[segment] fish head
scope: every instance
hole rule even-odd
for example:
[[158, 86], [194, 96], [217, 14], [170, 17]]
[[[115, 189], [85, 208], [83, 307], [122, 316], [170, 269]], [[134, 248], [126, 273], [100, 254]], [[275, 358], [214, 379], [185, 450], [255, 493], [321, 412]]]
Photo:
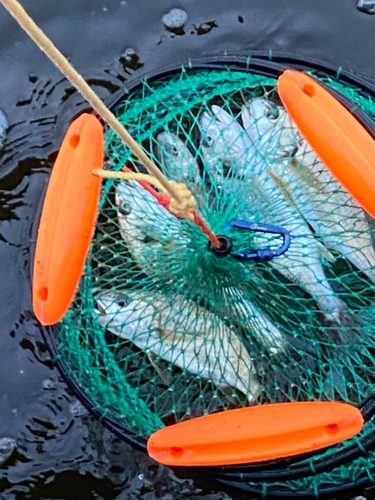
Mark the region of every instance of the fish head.
[[178, 227], [177, 219], [161, 205], [151, 193], [145, 189], [137, 181], [119, 181], [116, 186], [115, 197], [115, 201], [118, 208], [119, 225], [144, 231], [146, 228], [153, 227], [157, 225], [166, 225], [170, 224], [172, 229]]
[[199, 184], [201, 179], [198, 165], [194, 157], [185, 144], [177, 135], [167, 132], [162, 132], [157, 135], [157, 155], [164, 171], [168, 176], [179, 182], [185, 181], [189, 184]]
[[201, 134], [200, 149], [205, 169], [211, 174], [215, 176], [219, 174], [221, 170], [221, 163], [225, 158], [227, 148], [217, 120], [212, 115], [207, 112], [203, 112], [199, 119]]
[[201, 116], [200, 121], [202, 136], [202, 145], [204, 149], [212, 149], [215, 155], [222, 158], [231, 158], [236, 160], [241, 158], [246, 152], [248, 139], [243, 129], [232, 116], [217, 106], [211, 108], [216, 112], [212, 115], [205, 111]]
[[276, 161], [280, 161], [293, 155], [301, 140], [301, 136], [286, 110], [282, 107], [263, 98], [256, 98], [249, 103], [249, 107], [243, 106], [241, 116], [244, 127], [250, 139], [257, 150], [269, 160]]
[[154, 342], [158, 338], [158, 334], [152, 326], [153, 319], [155, 315], [155, 310], [146, 295], [140, 292], [126, 290], [124, 291], [108, 292], [104, 293], [97, 297], [97, 303], [98, 321], [101, 326], [121, 338], [135, 343], [139, 348], [144, 350], [150, 347], [152, 338]]
[[108, 293], [101, 294], [97, 300], [97, 309], [100, 315], [99, 318], [99, 322], [102, 327], [106, 327], [110, 324], [112, 328], [121, 327], [124, 322], [124, 318], [128, 317], [132, 313], [133, 306], [130, 306], [131, 298], [126, 292], [117, 293], [113, 292], [106, 292]]
[[218, 121], [214, 116], [209, 113], [205, 111], [201, 115], [199, 120], [201, 131], [201, 148], [204, 156], [208, 153], [212, 156], [225, 156], [227, 147]]
[[219, 128], [229, 151], [230, 156], [236, 160], [241, 160], [244, 156], [248, 154], [252, 144], [243, 128], [234, 117], [222, 108], [214, 104], [211, 108], [212, 112], [218, 123]]
[[136, 181], [124, 181], [120, 180], [116, 185], [115, 192], [115, 200], [117, 207], [118, 205], [120, 215], [127, 218], [141, 218], [146, 213], [150, 212], [157, 203], [155, 198]]
[[226, 169], [230, 169], [235, 172], [239, 168], [246, 163], [249, 152], [250, 144], [244, 130], [229, 113], [217, 106], [212, 106], [213, 114], [207, 112], [203, 112], [200, 118], [201, 138], [201, 150], [204, 162], [207, 166], [210, 172], [215, 174]]

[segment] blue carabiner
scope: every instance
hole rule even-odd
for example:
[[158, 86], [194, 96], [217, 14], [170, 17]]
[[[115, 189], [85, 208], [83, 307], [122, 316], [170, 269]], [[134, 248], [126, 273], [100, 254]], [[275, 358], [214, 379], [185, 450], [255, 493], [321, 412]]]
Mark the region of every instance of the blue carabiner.
[[233, 255], [236, 259], [245, 261], [249, 260], [260, 261], [269, 261], [276, 257], [280, 256], [286, 252], [289, 249], [291, 241], [290, 234], [285, 228], [278, 226], [247, 221], [245, 220], [237, 220], [233, 219], [226, 223], [226, 228], [234, 228], [266, 233], [276, 234], [282, 236], [283, 242], [281, 246], [275, 250], [268, 248], [260, 249], [250, 252], [239, 252]]

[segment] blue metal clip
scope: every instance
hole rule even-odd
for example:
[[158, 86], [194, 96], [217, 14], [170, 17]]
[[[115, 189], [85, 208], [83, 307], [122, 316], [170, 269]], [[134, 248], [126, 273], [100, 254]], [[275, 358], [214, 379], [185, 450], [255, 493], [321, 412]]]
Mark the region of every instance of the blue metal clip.
[[269, 248], [260, 249], [250, 252], [240, 252], [232, 255], [237, 259], [245, 261], [249, 260], [260, 261], [269, 261], [276, 257], [280, 256], [288, 250], [291, 242], [290, 233], [283, 227], [240, 220], [233, 219], [226, 223], [226, 228], [234, 228], [265, 233], [277, 234], [283, 237], [283, 244], [278, 248], [274, 250]]

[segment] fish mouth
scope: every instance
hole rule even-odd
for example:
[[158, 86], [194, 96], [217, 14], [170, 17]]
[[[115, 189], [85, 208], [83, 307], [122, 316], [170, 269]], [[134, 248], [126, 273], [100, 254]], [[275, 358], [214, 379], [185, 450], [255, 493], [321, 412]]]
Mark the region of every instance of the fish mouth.
[[294, 147], [291, 153], [291, 156], [294, 157], [302, 146], [303, 144], [303, 139], [301, 139], [301, 140], [297, 142], [297, 143]]
[[295, 157], [297, 153], [302, 145], [302, 141], [299, 141], [293, 148], [282, 150], [279, 153], [276, 157], [276, 159], [284, 159], [291, 158]]
[[103, 298], [102, 294], [96, 297], [96, 307], [99, 313], [100, 312], [102, 314], [106, 314], [108, 310], [108, 308], [110, 304], [110, 300], [107, 299], [109, 298]]
[[103, 306], [100, 302], [97, 302], [97, 309], [101, 314], [105, 314], [106, 311], [105, 310]]

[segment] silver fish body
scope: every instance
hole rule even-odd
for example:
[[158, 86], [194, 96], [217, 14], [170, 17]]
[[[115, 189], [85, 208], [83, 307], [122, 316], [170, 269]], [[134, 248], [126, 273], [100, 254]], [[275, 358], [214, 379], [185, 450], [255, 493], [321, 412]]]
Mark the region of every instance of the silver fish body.
[[364, 211], [350, 195], [335, 179], [330, 172], [318, 158], [308, 143], [304, 141], [288, 168], [279, 173], [286, 180], [285, 184], [301, 213], [321, 238], [326, 247], [340, 253], [367, 276], [375, 284], [375, 253], [372, 243], [369, 225]]
[[[269, 193], [258, 191], [258, 195], [252, 195], [248, 211], [242, 215], [248, 220], [254, 220], [254, 212], [262, 222], [283, 227], [291, 234], [291, 243], [287, 252], [283, 255], [274, 259], [270, 262], [271, 266], [290, 280], [300, 286], [313, 296], [328, 319], [336, 321], [346, 309], [345, 305], [334, 293], [324, 273], [322, 263], [324, 259], [328, 259], [329, 255], [314, 237], [309, 228], [292, 202], [283, 196], [280, 186], [281, 180], [275, 176], [271, 178], [274, 183], [274, 187]], [[255, 233], [253, 240], [255, 245], [259, 248], [267, 247], [267, 237], [259, 236]]]
[[168, 257], [172, 263], [182, 249], [186, 249], [188, 242], [181, 234], [181, 221], [164, 208], [155, 198], [136, 181], [119, 181], [116, 186], [115, 202], [118, 207], [118, 220], [121, 234], [133, 258], [146, 274], [151, 274], [164, 280], [170, 280], [173, 276], [172, 269], [159, 265], [161, 259]]
[[185, 183], [189, 189], [196, 198], [198, 203], [204, 203], [204, 184], [197, 161], [181, 139], [174, 134], [167, 132], [162, 132], [157, 135], [157, 143], [156, 152], [163, 171], [167, 177], [181, 183]]
[[[249, 210], [244, 216], [253, 221], [255, 213], [259, 221], [285, 227], [291, 235], [291, 244], [289, 250], [282, 256], [272, 260], [271, 265], [289, 279], [298, 284], [314, 297], [322, 310], [329, 319], [337, 320], [346, 308], [344, 304], [334, 293], [324, 273], [322, 262], [324, 258], [330, 258], [321, 245], [315, 238], [298, 209], [293, 198], [288, 195], [283, 177], [279, 175], [281, 170], [285, 170], [287, 164], [291, 162], [291, 155], [296, 147], [300, 144], [301, 139], [299, 134], [286, 112], [283, 108], [272, 107], [264, 98], [252, 100], [249, 109], [244, 107], [242, 111], [242, 120], [247, 133], [257, 152], [263, 160], [261, 164], [257, 164], [256, 168], [247, 169], [247, 175], [251, 182], [252, 188], [249, 197]], [[261, 239], [256, 236], [254, 240], [262, 246]]]
[[279, 329], [269, 320], [267, 316], [256, 307], [252, 302], [247, 299], [241, 290], [234, 288], [227, 288], [226, 293], [230, 298], [231, 307], [227, 307], [228, 311], [230, 309], [234, 310], [238, 323], [245, 323], [249, 330], [263, 346], [273, 354], [277, 354], [285, 350], [287, 346], [287, 342]]
[[222, 182], [225, 177], [229, 174], [239, 174], [246, 166], [252, 153], [252, 145], [245, 131], [235, 119], [228, 113], [218, 106], [212, 106], [212, 114], [207, 112], [203, 112], [200, 117], [201, 143], [200, 147], [202, 154], [204, 164], [213, 179], [217, 182]]
[[220, 388], [234, 387], [244, 394], [250, 403], [254, 403], [260, 391], [259, 384], [253, 363], [246, 349], [232, 330], [227, 327], [218, 317], [193, 302], [179, 295], [168, 298], [159, 292], [125, 291], [121, 293], [107, 293], [98, 297], [97, 302], [100, 313], [99, 323], [115, 335], [132, 342], [139, 348], [202, 378], [209, 379]]

